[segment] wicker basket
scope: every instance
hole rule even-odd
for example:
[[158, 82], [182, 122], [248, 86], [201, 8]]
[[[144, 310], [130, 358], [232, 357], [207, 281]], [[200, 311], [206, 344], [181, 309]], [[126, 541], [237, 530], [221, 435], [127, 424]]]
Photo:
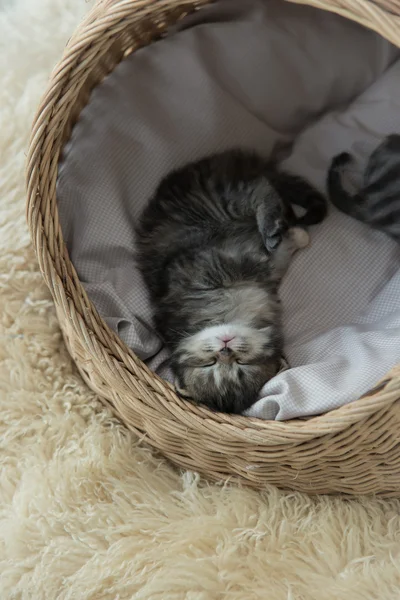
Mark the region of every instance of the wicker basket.
[[[100, 0], [70, 40], [63, 57], [53, 73], [34, 123], [28, 159], [28, 220], [40, 267], [53, 296], [60, 324], [69, 350], [87, 384], [112, 405], [125, 425], [179, 466], [201, 472], [211, 479], [241, 481], [256, 488], [268, 483], [284, 488], [314, 493], [378, 494], [389, 497], [400, 495], [400, 366], [395, 369], [370, 393], [347, 406], [315, 418], [285, 422], [273, 422], [214, 413], [179, 400], [169, 385], [150, 371], [105, 324], [88, 298], [69, 259], [60, 227], [57, 208], [56, 183], [60, 153], [81, 110], [87, 102], [91, 91], [124, 57], [164, 35], [166, 28], [192, 11], [200, 9], [211, 0]], [[398, 0], [308, 0], [310, 5], [335, 12], [375, 30], [400, 47], [400, 5]]]

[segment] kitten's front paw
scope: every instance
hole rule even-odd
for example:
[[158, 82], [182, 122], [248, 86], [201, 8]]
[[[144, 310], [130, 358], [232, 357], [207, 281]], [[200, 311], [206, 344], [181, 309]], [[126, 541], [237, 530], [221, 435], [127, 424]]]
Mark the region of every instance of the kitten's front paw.
[[277, 217], [279, 218], [271, 219], [268, 225], [264, 241], [267, 251], [271, 253], [275, 251], [281, 243], [285, 232], [287, 229], [287, 225], [281, 217]]
[[304, 229], [299, 227], [294, 227], [289, 230], [289, 234], [292, 241], [295, 249], [300, 249], [304, 248], [308, 246], [310, 242], [310, 236], [308, 232]]
[[268, 252], [271, 253], [275, 251], [280, 244], [282, 240], [282, 236], [280, 233], [273, 236], [268, 236], [265, 241], [265, 246]]

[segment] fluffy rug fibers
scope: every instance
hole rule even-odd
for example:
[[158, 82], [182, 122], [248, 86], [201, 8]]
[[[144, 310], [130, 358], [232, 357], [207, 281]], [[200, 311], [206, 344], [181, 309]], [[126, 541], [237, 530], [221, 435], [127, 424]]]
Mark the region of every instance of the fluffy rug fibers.
[[147, 599], [314, 600], [398, 600], [400, 593], [400, 501], [319, 499], [267, 489], [262, 493], [225, 486], [208, 485], [192, 473], [176, 473], [167, 462], [153, 454], [119, 424], [80, 379], [64, 347], [50, 296], [42, 281], [30, 243], [25, 220], [24, 168], [30, 123], [52, 66], [58, 59], [69, 36], [88, 8], [86, 0], [0, 0], [0, 497], [0, 599], [99, 600]]

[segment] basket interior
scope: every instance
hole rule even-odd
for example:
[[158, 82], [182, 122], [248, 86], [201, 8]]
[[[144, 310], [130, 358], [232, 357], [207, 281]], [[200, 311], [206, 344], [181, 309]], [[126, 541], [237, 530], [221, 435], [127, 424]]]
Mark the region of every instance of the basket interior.
[[[173, 168], [224, 148], [241, 146], [255, 149], [266, 155], [277, 154], [288, 169], [302, 174], [322, 189], [329, 160], [338, 152], [350, 149], [359, 159], [360, 167], [382, 137], [397, 130], [400, 65], [398, 50], [376, 34], [339, 17], [315, 9], [268, 0], [224, 0], [193, 14], [174, 28], [166, 38], [125, 58], [93, 92], [73, 131], [60, 164], [57, 195], [63, 233], [72, 262], [88, 294], [105, 320], [133, 351], [164, 377], [169, 377], [160, 340], [152, 328], [150, 307], [135, 265], [132, 226], [161, 177]], [[312, 232], [313, 247], [297, 256], [282, 288], [286, 328], [286, 354], [292, 369], [269, 381], [263, 393], [269, 398], [255, 405], [253, 416], [286, 419], [329, 410], [360, 396], [400, 360], [400, 324], [398, 305], [400, 282], [397, 272], [398, 248], [391, 240], [333, 211], [326, 222]]]

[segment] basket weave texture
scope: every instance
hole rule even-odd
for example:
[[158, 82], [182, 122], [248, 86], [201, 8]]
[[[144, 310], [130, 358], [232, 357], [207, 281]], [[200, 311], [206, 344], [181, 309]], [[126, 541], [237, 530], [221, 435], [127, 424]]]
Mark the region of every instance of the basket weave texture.
[[[52, 75], [34, 121], [27, 165], [28, 221], [41, 270], [54, 299], [58, 317], [68, 349], [86, 383], [109, 403], [126, 426], [178, 466], [201, 472], [210, 479], [240, 481], [255, 488], [268, 484], [309, 493], [377, 494], [388, 497], [400, 495], [400, 365], [391, 371], [380, 384], [366, 396], [339, 409], [315, 418], [285, 422], [272, 422], [211, 412], [178, 399], [171, 386], [149, 370], [105, 324], [88, 298], [69, 259], [60, 227], [57, 207], [56, 186], [59, 157], [80, 112], [88, 101], [91, 91], [127, 55], [165, 35], [167, 28], [194, 10], [199, 10], [212, 0], [100, 0], [69, 41], [63, 56]], [[383, 0], [372, 2], [364, 0], [295, 0], [300, 3], [335, 12], [376, 31], [400, 47], [400, 4], [398, 0]]]

